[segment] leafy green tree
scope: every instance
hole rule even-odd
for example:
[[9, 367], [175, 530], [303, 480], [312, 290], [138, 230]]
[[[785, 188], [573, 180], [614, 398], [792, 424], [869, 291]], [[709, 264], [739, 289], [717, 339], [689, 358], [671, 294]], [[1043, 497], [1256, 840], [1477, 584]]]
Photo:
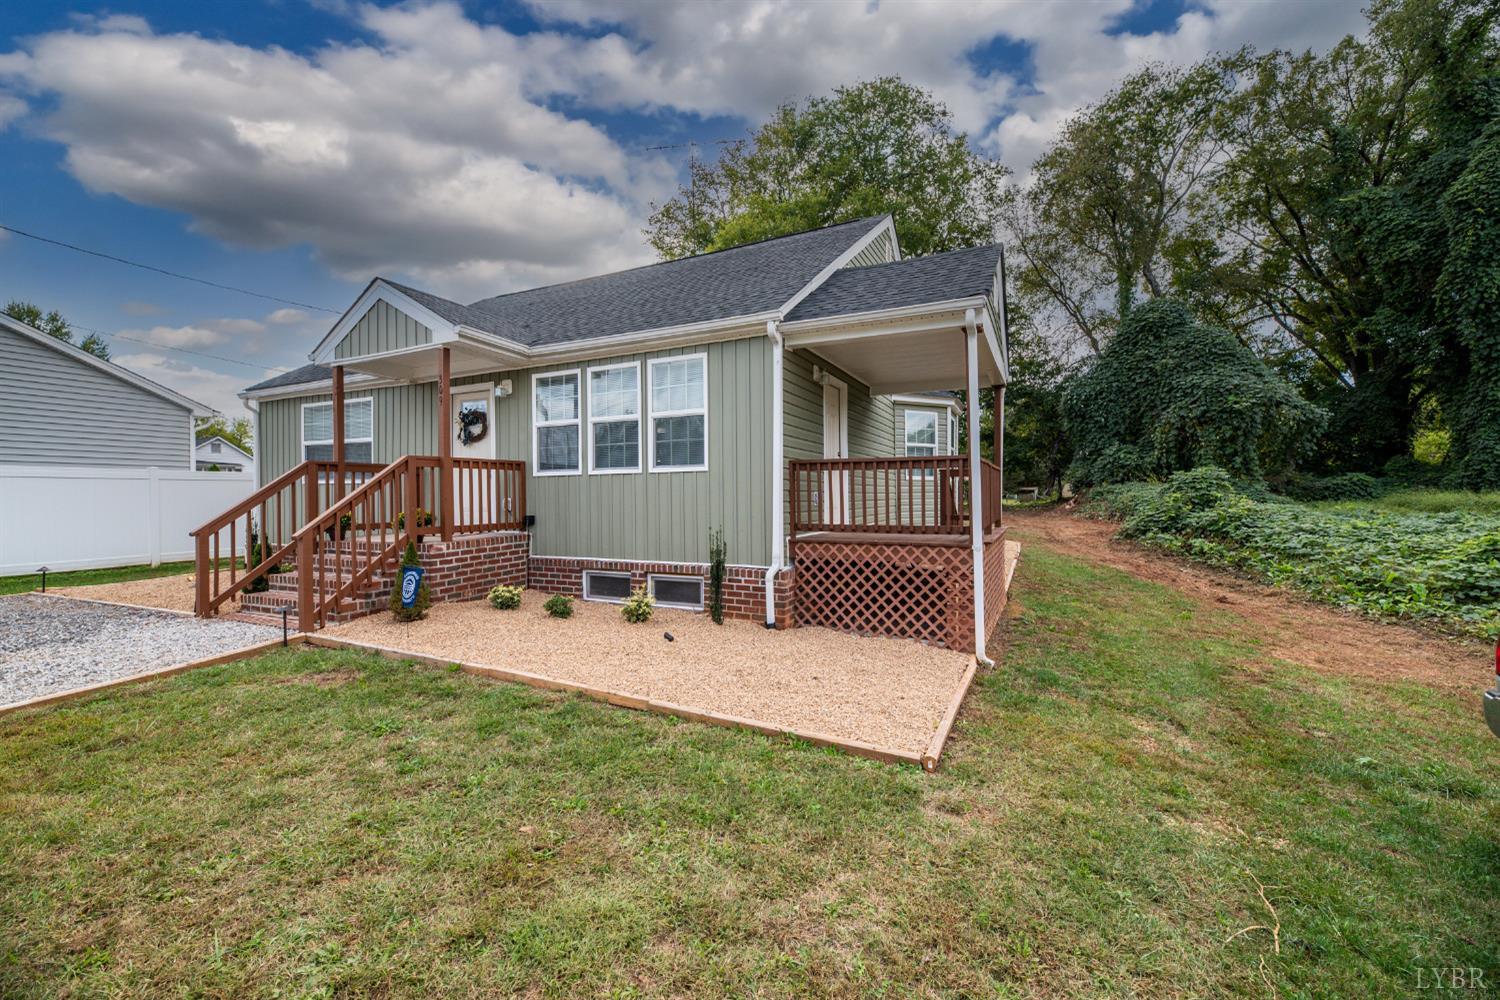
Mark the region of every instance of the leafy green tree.
[[1171, 249], [1176, 242], [1190, 238], [1190, 202], [1206, 183], [1223, 148], [1214, 124], [1217, 111], [1233, 90], [1237, 69], [1248, 57], [1243, 53], [1181, 69], [1151, 65], [1131, 75], [1101, 100], [1073, 116], [1035, 166], [1033, 182], [1005, 206], [1004, 217], [1011, 240], [1025, 260], [1018, 288], [1061, 311], [1093, 352], [1098, 353], [1111, 330], [1143, 295], [1154, 299], [1172, 292]]
[[918, 255], [994, 242], [1005, 168], [971, 149], [965, 134], [954, 130], [950, 111], [928, 93], [893, 76], [834, 90], [832, 95], [782, 107], [748, 139], [725, 146], [716, 163], [693, 163], [688, 181], [674, 198], [654, 208], [645, 235], [664, 260], [728, 247], [859, 218], [891, 213], [904, 254]]
[[[1062, 416], [1063, 389], [1068, 368], [1043, 335], [1025, 317], [1013, 308], [1010, 315], [1008, 344], [1011, 380], [1005, 395], [1005, 479], [1010, 492], [1020, 486], [1038, 486], [1043, 493], [1060, 493], [1063, 478], [1072, 456], [1072, 448]], [[992, 425], [987, 419], [984, 431], [986, 441], [992, 440]], [[986, 415], [993, 413], [992, 404]]]
[[[6, 314], [34, 328], [69, 344], [73, 344], [73, 331], [71, 326], [58, 311], [52, 310], [45, 313], [33, 303], [11, 299], [3, 309]], [[77, 347], [107, 361], [110, 356], [108, 347], [100, 337], [90, 333]]]
[[230, 420], [221, 415], [208, 418], [198, 419], [196, 426], [196, 434], [199, 441], [218, 436], [229, 442], [249, 454], [254, 454], [253, 439], [253, 427], [249, 418], [243, 417]]
[[[1229, 153], [1201, 218], [1204, 230], [1222, 233], [1217, 249], [1198, 252], [1195, 280], [1277, 330], [1311, 361], [1305, 391], [1333, 413], [1321, 452], [1324, 465], [1373, 471], [1408, 451], [1415, 421], [1432, 391], [1437, 299], [1432, 293], [1448, 260], [1450, 229], [1440, 201], [1464, 171], [1480, 132], [1495, 116], [1497, 7], [1486, 0], [1380, 0], [1371, 6], [1368, 38], [1347, 38], [1327, 54], [1273, 52], [1256, 58], [1246, 71], [1247, 86], [1222, 106], [1216, 130]], [[1451, 288], [1463, 299], [1477, 294], [1479, 287]]]
[[1068, 380], [1062, 398], [1063, 417], [1076, 451], [1069, 478], [1079, 485], [1159, 478], [1202, 465], [1217, 465], [1242, 478], [1253, 479], [1285, 469], [1312, 444], [1325, 415], [1273, 373], [1229, 331], [1197, 323], [1185, 305], [1163, 298], [1133, 308], [1115, 336], [1091, 365]]

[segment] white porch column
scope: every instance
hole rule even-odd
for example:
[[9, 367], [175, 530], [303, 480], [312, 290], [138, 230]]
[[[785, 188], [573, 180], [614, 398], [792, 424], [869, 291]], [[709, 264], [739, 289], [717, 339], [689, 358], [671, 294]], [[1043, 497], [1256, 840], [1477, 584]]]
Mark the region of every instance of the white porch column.
[[970, 479], [969, 513], [973, 570], [975, 658], [983, 665], [993, 665], [986, 655], [985, 645], [983, 504], [982, 463], [980, 444], [979, 365], [978, 331], [973, 309], [968, 309], [965, 316], [967, 413], [967, 437]]
[[783, 503], [785, 475], [783, 411], [784, 352], [783, 341], [777, 321], [767, 321], [768, 348], [771, 356], [770, 373], [772, 390], [770, 504], [768, 520], [771, 526], [770, 561], [765, 580], [765, 627], [774, 629], [776, 620], [775, 591], [775, 579], [784, 564], [785, 530]]

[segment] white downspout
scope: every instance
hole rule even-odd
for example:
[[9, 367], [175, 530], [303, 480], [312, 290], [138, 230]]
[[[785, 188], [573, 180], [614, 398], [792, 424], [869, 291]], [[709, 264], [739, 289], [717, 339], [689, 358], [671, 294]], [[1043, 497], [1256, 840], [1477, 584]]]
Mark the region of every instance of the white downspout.
[[982, 470], [979, 434], [979, 362], [978, 339], [974, 310], [969, 308], [965, 315], [967, 390], [967, 413], [970, 490], [969, 496], [974, 590], [974, 618], [975, 658], [981, 665], [994, 666], [993, 661], [987, 658], [985, 646], [984, 565]]
[[769, 320], [766, 327], [771, 351], [772, 412], [771, 429], [771, 445], [770, 506], [768, 511], [770, 528], [770, 561], [765, 578], [765, 627], [774, 629], [776, 618], [775, 593], [775, 579], [785, 560], [784, 554], [785, 538], [782, 501], [782, 488], [784, 471], [784, 415], [783, 410], [784, 342], [777, 320]]
[[242, 400], [242, 404], [252, 415], [252, 463], [253, 484], [256, 490], [262, 485], [260, 473], [261, 451], [260, 415], [258, 402], [247, 398]]

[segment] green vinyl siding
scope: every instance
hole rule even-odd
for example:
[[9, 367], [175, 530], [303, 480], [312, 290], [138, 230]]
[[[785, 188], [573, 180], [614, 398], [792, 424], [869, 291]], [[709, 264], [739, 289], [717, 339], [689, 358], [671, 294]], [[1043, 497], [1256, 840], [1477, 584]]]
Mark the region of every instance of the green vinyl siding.
[[884, 231], [849, 261], [846, 267], [859, 267], [896, 261], [894, 242], [889, 231]]
[[365, 315], [344, 337], [335, 347], [335, 357], [339, 359], [355, 358], [429, 344], [433, 341], [431, 329], [382, 300], [376, 302]]
[[[524, 460], [532, 473], [532, 377], [536, 372], [581, 369], [581, 437], [583, 474], [527, 478], [528, 511], [537, 517], [532, 551], [537, 555], [677, 562], [707, 562], [707, 531], [718, 526], [724, 528], [730, 563], [764, 565], [769, 561], [767, 477], [770, 469], [769, 368], [766, 338], [759, 337], [663, 351], [611, 356], [578, 363], [550, 363], [524, 370], [500, 371], [455, 379], [454, 386], [511, 381], [512, 395], [497, 399], [492, 423], [498, 458]], [[649, 359], [695, 353], [708, 354], [707, 472], [649, 472]], [[642, 473], [587, 474], [588, 368], [631, 361], [641, 362]], [[349, 399], [368, 394], [375, 398], [375, 459], [383, 464], [406, 454], [436, 454], [436, 383], [424, 383], [348, 393]], [[325, 394], [261, 402], [262, 482], [269, 481], [301, 460], [300, 404], [330, 399]]]

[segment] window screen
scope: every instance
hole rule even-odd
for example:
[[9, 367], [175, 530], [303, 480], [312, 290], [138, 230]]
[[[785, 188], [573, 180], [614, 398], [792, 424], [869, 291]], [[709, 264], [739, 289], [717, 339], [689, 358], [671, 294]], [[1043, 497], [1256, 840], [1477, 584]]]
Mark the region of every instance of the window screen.
[[597, 573], [591, 572], [584, 575], [584, 590], [585, 598], [591, 600], [622, 601], [628, 598], [631, 591], [629, 574]]
[[651, 577], [651, 591], [657, 602], [663, 605], [689, 608], [700, 611], [703, 606], [703, 582], [701, 578], [658, 577]]

